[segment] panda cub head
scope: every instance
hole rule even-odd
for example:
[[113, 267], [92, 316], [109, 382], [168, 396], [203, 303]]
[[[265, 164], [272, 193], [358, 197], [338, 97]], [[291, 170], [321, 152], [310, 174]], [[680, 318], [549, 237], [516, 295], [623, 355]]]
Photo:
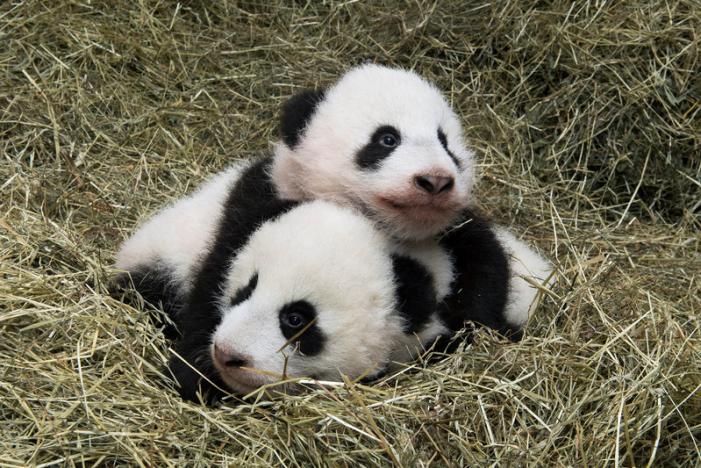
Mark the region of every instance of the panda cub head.
[[[426, 276], [426, 284], [418, 285], [419, 296], [404, 308], [397, 308], [398, 277], [387, 239], [364, 217], [348, 209], [323, 201], [313, 201], [299, 206], [260, 227], [236, 256], [229, 268], [219, 302], [221, 320], [211, 337], [210, 357], [220, 377], [236, 393], [248, 393], [264, 385], [292, 377], [307, 377], [322, 380], [338, 380], [340, 373], [353, 378], [379, 373], [397, 354], [397, 348], [413, 347], [417, 353], [422, 345], [416, 333], [408, 333], [413, 318], [402, 316], [402, 309], [424, 316], [422, 329], [435, 334], [436, 326], [429, 323], [437, 301], [432, 276]], [[413, 267], [422, 268], [417, 261]]]
[[459, 120], [439, 91], [432, 85], [413, 72], [374, 65], [363, 65], [350, 71], [327, 91], [307, 91], [292, 98], [283, 109], [281, 124], [282, 141], [276, 146], [272, 177], [282, 197], [297, 200], [320, 198], [356, 206], [383, 228], [397, 237], [416, 240], [433, 236], [454, 222], [468, 201], [474, 175], [473, 155], [464, 144]]

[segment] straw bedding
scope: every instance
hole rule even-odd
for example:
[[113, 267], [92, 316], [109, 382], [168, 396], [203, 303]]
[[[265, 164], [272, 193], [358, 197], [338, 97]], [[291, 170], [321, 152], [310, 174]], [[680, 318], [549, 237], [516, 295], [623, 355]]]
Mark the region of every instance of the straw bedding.
[[[0, 465], [288, 465], [547, 465], [698, 465], [701, 461], [700, 211], [701, 203], [701, 6], [694, 0], [608, 2], [428, 1], [338, 2], [12, 1], [0, 3], [0, 434]], [[299, 396], [206, 408], [181, 401], [161, 374], [169, 347], [141, 311], [109, 298], [105, 287], [114, 250], [140, 220], [231, 161], [263, 155], [276, 137], [276, 118], [282, 101], [303, 87], [328, 85], [352, 64], [368, 60], [413, 68], [437, 83], [463, 118], [467, 134], [478, 153], [482, 177], [476, 200], [494, 219], [511, 227], [559, 266], [559, 281], [538, 307], [523, 341], [514, 345], [487, 331], [478, 332], [474, 343], [438, 363], [418, 363], [373, 386], [348, 383], [317, 388]]]

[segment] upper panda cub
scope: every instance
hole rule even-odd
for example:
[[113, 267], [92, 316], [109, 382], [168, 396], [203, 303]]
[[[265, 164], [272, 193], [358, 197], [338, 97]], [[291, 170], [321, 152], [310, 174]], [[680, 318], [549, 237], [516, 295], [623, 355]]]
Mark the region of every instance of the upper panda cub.
[[454, 316], [455, 323], [472, 320], [494, 328], [513, 338], [519, 338], [537, 292], [523, 276], [532, 278], [541, 283], [551, 276], [550, 264], [504, 229], [492, 227], [468, 207], [475, 174], [474, 154], [465, 146], [459, 120], [439, 91], [431, 84], [412, 72], [375, 65], [363, 65], [351, 70], [326, 91], [305, 91], [292, 98], [283, 109], [281, 123], [281, 141], [276, 145], [271, 176], [280, 198], [294, 200], [326, 199], [358, 208], [384, 230], [400, 241], [412, 242], [435, 237], [454, 257], [456, 275], [453, 292], [447, 299], [448, 314]]

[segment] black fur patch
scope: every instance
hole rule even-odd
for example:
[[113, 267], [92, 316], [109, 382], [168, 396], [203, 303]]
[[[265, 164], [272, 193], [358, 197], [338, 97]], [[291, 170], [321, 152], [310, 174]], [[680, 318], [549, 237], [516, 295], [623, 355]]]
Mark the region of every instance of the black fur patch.
[[447, 138], [445, 134], [441, 128], [439, 128], [437, 134], [440, 142], [442, 146], [454, 163], [458, 169], [461, 169], [461, 163], [454, 154], [449, 149], [447, 143]]
[[384, 363], [379, 365], [375, 371], [364, 377], [359, 381], [361, 384], [368, 385], [373, 383], [388, 375], [389, 371], [389, 363]]
[[[112, 279], [108, 288], [112, 296], [126, 303], [136, 307], [146, 306], [153, 309], [150, 317], [156, 326], [163, 329], [164, 336], [169, 339], [176, 339], [179, 334], [173, 323], [177, 314], [184, 305], [184, 299], [180, 293], [177, 283], [174, 281], [172, 271], [159, 261], [155, 261], [147, 266], [140, 267], [130, 273], [121, 273]], [[140, 296], [144, 304], [136, 297], [131, 294], [133, 288]], [[160, 312], [165, 313], [165, 317]]]
[[258, 275], [259, 274], [255, 273], [244, 287], [239, 289], [236, 293], [232, 299], [230, 304], [232, 307], [242, 303], [249, 299], [255, 289], [257, 285], [258, 279]]
[[414, 259], [405, 256], [391, 255], [396, 286], [396, 295], [398, 312], [404, 319], [404, 333], [415, 333], [421, 331], [432, 315], [437, 310], [436, 291], [433, 284], [433, 277], [426, 268]]
[[456, 352], [462, 343], [471, 343], [473, 334], [476, 326], [472, 321], [465, 324], [465, 329], [459, 332], [455, 332], [448, 334], [441, 334], [434, 338], [432, 342], [426, 343], [426, 348], [431, 351], [427, 362], [431, 363], [440, 361], [445, 356]]
[[[316, 309], [312, 304], [304, 300], [300, 300], [287, 304], [280, 309], [279, 316], [280, 328], [285, 338], [289, 340], [303, 330], [305, 331], [292, 342], [297, 344], [301, 353], [306, 356], [311, 356], [319, 354], [323, 349], [326, 338], [316, 322], [306, 328], [305, 327], [317, 317]], [[294, 324], [290, 324], [290, 316], [297, 316], [303, 318], [299, 325]]]
[[[223, 212], [212, 247], [203, 262], [183, 311], [178, 316], [178, 324], [183, 333], [183, 338], [176, 343], [175, 351], [192, 366], [220, 386], [224, 386], [214, 369], [209, 352], [211, 336], [221, 319], [217, 304], [226, 273], [231, 261], [248, 241], [252, 234], [265, 222], [275, 218], [291, 209], [296, 203], [279, 199], [269, 176], [271, 159], [267, 158], [254, 164], [245, 171], [230, 192], [223, 206]], [[204, 392], [208, 399], [216, 399], [222, 394], [202, 378], [178, 357], [173, 357], [170, 362], [170, 368], [179, 384], [181, 396], [189, 400], [194, 400], [198, 390]]]
[[189, 401], [198, 402], [201, 398], [204, 403], [211, 405], [218, 401], [225, 395], [215, 387], [226, 389], [226, 385], [219, 375], [211, 359], [209, 352], [209, 346], [203, 346], [201, 342], [210, 340], [210, 336], [202, 330], [187, 331], [184, 338], [178, 342], [176, 350], [183, 359], [174, 355], [169, 362], [168, 369], [176, 383], [178, 392], [182, 398]]
[[[401, 136], [398, 130], [391, 126], [383, 125], [376, 129], [372, 135], [369, 142], [356, 153], [356, 163], [361, 169], [374, 170], [378, 168], [382, 161], [388, 157], [401, 143]], [[396, 139], [397, 144], [393, 147], [389, 147], [382, 144], [382, 137], [387, 134], [392, 134]]]
[[292, 150], [298, 144], [304, 130], [311, 119], [318, 105], [323, 99], [325, 94], [323, 90], [306, 90], [295, 95], [287, 101], [283, 107], [280, 124], [280, 131], [283, 142]]
[[508, 296], [510, 274], [507, 256], [488, 223], [469, 210], [465, 210], [458, 226], [449, 230], [441, 237], [440, 242], [452, 255], [456, 276], [452, 285], [450, 294], [441, 306], [439, 315], [447, 327], [454, 331], [459, 330], [464, 327], [466, 321], [472, 321], [494, 329], [515, 341], [520, 339], [520, 330], [513, 329], [506, 321], [504, 314]]

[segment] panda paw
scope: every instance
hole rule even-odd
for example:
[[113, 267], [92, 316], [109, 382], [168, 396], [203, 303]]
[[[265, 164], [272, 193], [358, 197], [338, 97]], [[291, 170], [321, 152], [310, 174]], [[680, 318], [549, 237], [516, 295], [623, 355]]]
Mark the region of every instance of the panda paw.
[[217, 378], [200, 371], [190, 362], [185, 360], [183, 357], [176, 355], [171, 358], [168, 365], [168, 369], [174, 380], [179, 394], [185, 400], [197, 403], [203, 403], [210, 406], [215, 404], [225, 395], [217, 386], [221, 387], [224, 385]]

